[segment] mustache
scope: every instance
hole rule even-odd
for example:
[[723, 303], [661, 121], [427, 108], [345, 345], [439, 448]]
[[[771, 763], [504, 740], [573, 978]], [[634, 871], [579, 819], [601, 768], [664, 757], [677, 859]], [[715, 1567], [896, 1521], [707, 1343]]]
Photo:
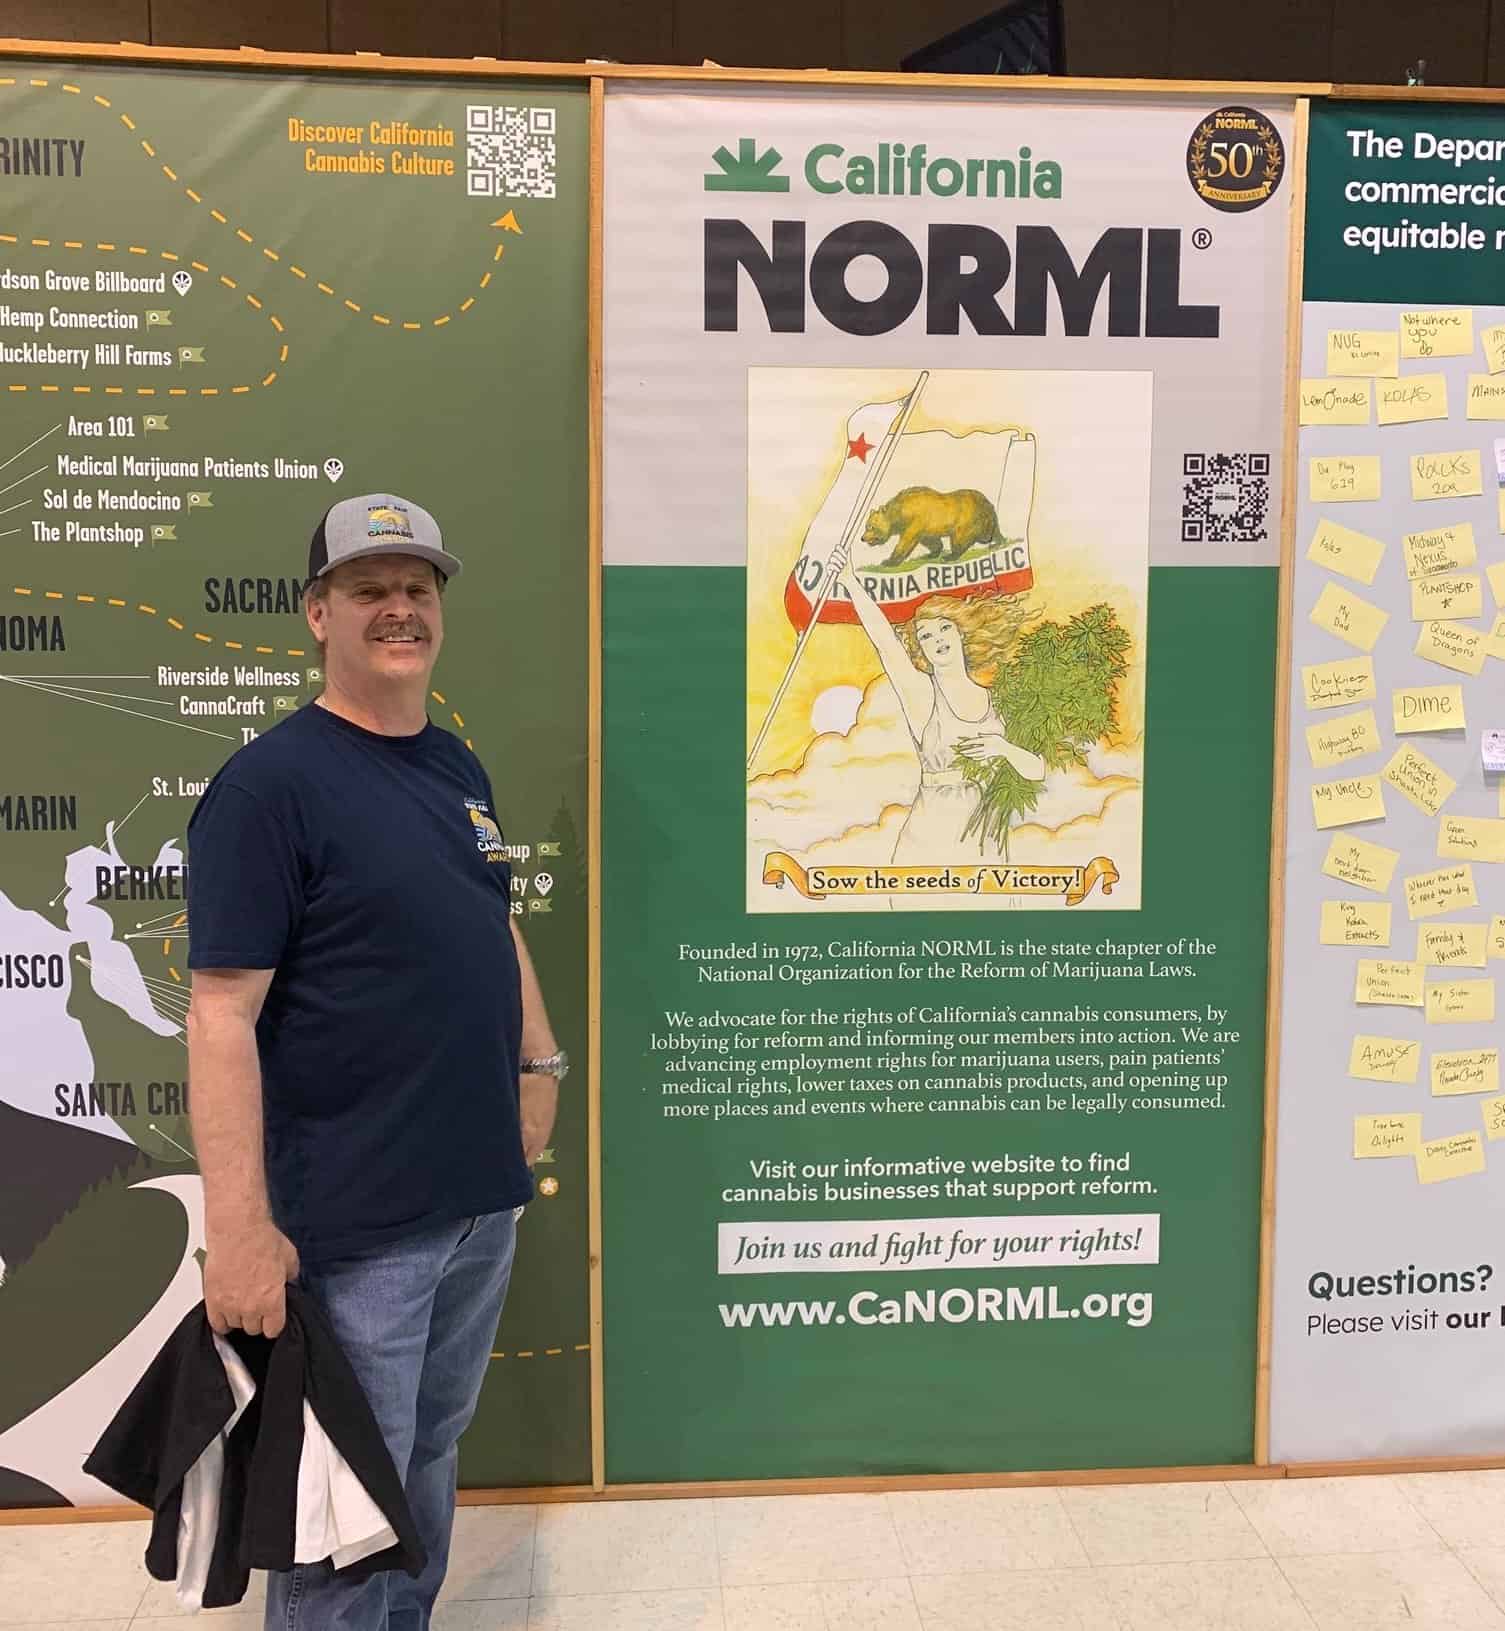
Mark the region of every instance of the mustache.
[[368, 632], [367, 639], [378, 640], [388, 636], [413, 636], [425, 640], [431, 639], [427, 625], [417, 616], [400, 621], [390, 621], [374, 627]]

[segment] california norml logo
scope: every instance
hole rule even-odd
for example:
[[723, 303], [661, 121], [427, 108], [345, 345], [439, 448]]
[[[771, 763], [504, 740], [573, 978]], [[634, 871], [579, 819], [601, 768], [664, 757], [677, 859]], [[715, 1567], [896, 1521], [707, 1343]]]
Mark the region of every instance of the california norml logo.
[[1259, 207], [1277, 191], [1286, 166], [1283, 141], [1271, 121], [1257, 110], [1243, 106], [1225, 106], [1205, 116], [1196, 127], [1188, 145], [1186, 162], [1189, 179], [1199, 196], [1213, 208], [1237, 214]]
[[[1062, 169], [1056, 161], [1036, 155], [1029, 145], [1020, 145], [1013, 155], [957, 156], [933, 152], [926, 141], [891, 140], [852, 150], [837, 142], [821, 142], [808, 149], [799, 163], [805, 184], [815, 193], [893, 196], [913, 196], [1057, 199], [1062, 193]], [[789, 193], [792, 179], [780, 170], [785, 155], [772, 144], [762, 149], [754, 138], [741, 137], [735, 153], [723, 144], [710, 156], [716, 168], [702, 175], [706, 192]]]

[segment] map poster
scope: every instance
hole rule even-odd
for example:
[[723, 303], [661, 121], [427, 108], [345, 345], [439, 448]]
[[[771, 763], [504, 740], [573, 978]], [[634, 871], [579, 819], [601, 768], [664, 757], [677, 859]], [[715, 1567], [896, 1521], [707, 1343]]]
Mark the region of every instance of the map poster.
[[1232, 1463], [1252, 1460], [1282, 413], [1293, 106], [1209, 99], [744, 88], [723, 93], [633, 81], [605, 94], [602, 1032], [606, 1474], [614, 1482]]
[[[0, 1505], [99, 1504], [116, 1498], [81, 1472], [81, 1460], [171, 1329], [201, 1295], [202, 1203], [188, 1112], [185, 828], [196, 799], [226, 755], [313, 698], [322, 678], [300, 609], [309, 535], [332, 501], [378, 489], [430, 507], [466, 568], [447, 600], [448, 632], [430, 711], [487, 764], [515, 871], [515, 904], [566, 1048], [585, 1056], [586, 418], [587, 95], [571, 85], [350, 75], [334, 78], [21, 61], [0, 64], [0, 549], [0, 742], [0, 1028], [7, 1058], [0, 1076]], [[462, 1448], [461, 1482], [480, 1486], [577, 1482], [589, 1477], [585, 1113], [573, 1081], [520, 1234], [518, 1268], [477, 1419]]]

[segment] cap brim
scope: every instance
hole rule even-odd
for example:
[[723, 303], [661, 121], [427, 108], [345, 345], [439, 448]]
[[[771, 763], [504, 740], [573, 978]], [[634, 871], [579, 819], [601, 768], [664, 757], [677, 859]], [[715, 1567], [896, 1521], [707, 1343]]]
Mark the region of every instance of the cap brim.
[[405, 555], [431, 562], [448, 580], [458, 576], [462, 569], [462, 561], [445, 551], [404, 539], [395, 538], [388, 542], [376, 543], [327, 564], [315, 577], [322, 577], [339, 565], [372, 557]]

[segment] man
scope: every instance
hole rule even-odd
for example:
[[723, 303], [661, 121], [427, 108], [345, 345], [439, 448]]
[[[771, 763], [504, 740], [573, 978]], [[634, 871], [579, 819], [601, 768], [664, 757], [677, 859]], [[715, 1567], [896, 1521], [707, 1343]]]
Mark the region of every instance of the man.
[[299, 1277], [325, 1311], [373, 1407], [430, 1559], [421, 1579], [386, 1572], [354, 1585], [321, 1563], [269, 1577], [267, 1625], [282, 1631], [415, 1631], [426, 1626], [445, 1571], [454, 1509], [457, 1440], [474, 1412], [508, 1283], [515, 1242], [515, 1211], [532, 1197], [530, 1166], [549, 1140], [566, 1061], [551, 1031], [538, 981], [510, 913], [510, 877], [486, 771], [460, 740], [429, 722], [425, 705], [443, 637], [443, 592], [461, 570], [428, 512], [402, 498], [376, 494], [335, 503], [313, 534], [304, 612], [323, 657], [325, 688], [317, 700], [235, 753], [210, 785], [189, 824], [192, 1123], [205, 1187], [205, 1298], [211, 1326], [276, 1336], [284, 1324], [284, 1283]]

